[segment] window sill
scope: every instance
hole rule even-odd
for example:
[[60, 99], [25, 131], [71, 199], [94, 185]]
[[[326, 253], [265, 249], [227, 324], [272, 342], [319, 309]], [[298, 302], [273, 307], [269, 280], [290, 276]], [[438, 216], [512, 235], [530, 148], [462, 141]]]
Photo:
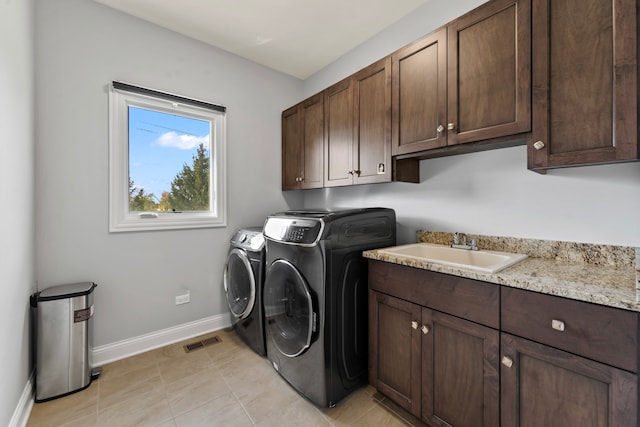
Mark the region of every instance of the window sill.
[[125, 218], [111, 218], [108, 231], [112, 233], [123, 232], [155, 231], [206, 228], [226, 227], [226, 220], [222, 217], [218, 217], [210, 215], [181, 213], [173, 214], [161, 214], [157, 217], [146, 218], [142, 218], [138, 215], [129, 215]]

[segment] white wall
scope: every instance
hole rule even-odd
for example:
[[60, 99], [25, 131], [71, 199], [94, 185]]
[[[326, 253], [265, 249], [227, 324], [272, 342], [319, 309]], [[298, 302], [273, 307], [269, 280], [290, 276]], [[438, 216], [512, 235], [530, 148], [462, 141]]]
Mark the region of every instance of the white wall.
[[415, 242], [417, 229], [467, 232], [465, 233], [635, 246], [640, 246], [640, 163], [586, 167], [558, 170], [542, 175], [526, 170], [526, 147], [520, 146], [511, 148], [422, 161], [420, 166], [422, 182], [418, 184], [402, 183], [377, 184], [309, 191], [305, 193], [305, 206], [310, 207], [329, 205], [335, 207], [381, 206], [395, 208], [397, 217], [399, 243]]
[[0, 161], [0, 192], [4, 205], [0, 212], [0, 288], [2, 293], [0, 300], [0, 390], [0, 425], [9, 425], [11, 419], [30, 374], [29, 339], [29, 296], [34, 288], [34, 169], [33, 165], [34, 147], [33, 123], [34, 119], [33, 10], [33, 0], [0, 2], [0, 104], [0, 127], [2, 131]]
[[[420, 166], [422, 180], [421, 184], [392, 183], [305, 191], [305, 207], [328, 206], [338, 207], [381, 206], [395, 208], [398, 220], [399, 243], [414, 242], [416, 229], [459, 231], [468, 233], [634, 246], [640, 246], [640, 163], [583, 167], [551, 171], [545, 176], [526, 170], [526, 147], [519, 147], [422, 161]], [[435, 29], [484, 2], [480, 0], [452, 2], [445, 0], [431, 0], [411, 15], [393, 25], [305, 81], [305, 96], [311, 95]]]
[[367, 41], [305, 80], [304, 85], [305, 97], [311, 96], [343, 78], [392, 53], [396, 50], [418, 39], [487, 1], [488, 0], [461, 0], [457, 1], [443, 0], [427, 0], [425, 4], [397, 22], [374, 36]]
[[[79, 281], [93, 281], [99, 284], [95, 292], [94, 345], [99, 346], [228, 312], [222, 289], [222, 272], [230, 236], [240, 226], [261, 225], [268, 213], [301, 205], [301, 194], [283, 194], [280, 190], [280, 112], [301, 98], [303, 82], [90, 1], [82, 0], [38, 0], [36, 10], [36, 129], [37, 262], [36, 275], [40, 288]], [[227, 107], [228, 155], [228, 228], [108, 234], [108, 101], [106, 87], [114, 79], [222, 104]], [[191, 303], [176, 307], [174, 298], [186, 288], [191, 290]]]

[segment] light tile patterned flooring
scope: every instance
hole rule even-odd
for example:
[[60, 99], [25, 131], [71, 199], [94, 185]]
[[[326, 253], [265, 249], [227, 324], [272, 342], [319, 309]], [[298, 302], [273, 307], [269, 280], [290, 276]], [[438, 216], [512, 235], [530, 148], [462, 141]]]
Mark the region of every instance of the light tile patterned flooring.
[[[248, 348], [233, 331], [222, 330], [125, 359], [104, 366], [102, 376], [85, 390], [47, 402], [34, 404], [27, 426], [107, 426], [111, 427], [138, 426], [178, 427], [217, 426], [231, 427], [240, 426], [328, 426], [423, 426], [419, 421], [368, 386], [355, 391], [332, 408], [318, 408], [301, 396], [278, 375], [266, 359], [261, 357]], [[222, 342], [186, 353], [182, 345], [217, 335]]]

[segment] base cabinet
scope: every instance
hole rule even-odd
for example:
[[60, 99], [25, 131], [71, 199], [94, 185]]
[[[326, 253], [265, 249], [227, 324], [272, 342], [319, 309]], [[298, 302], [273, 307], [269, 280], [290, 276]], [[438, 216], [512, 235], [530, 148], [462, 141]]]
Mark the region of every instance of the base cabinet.
[[[380, 291], [369, 290], [370, 333], [369, 338], [369, 378], [372, 385], [403, 408], [431, 426], [490, 427], [499, 426], [499, 332], [495, 329], [436, 310]], [[434, 288], [442, 284], [437, 281], [447, 275], [434, 276]], [[370, 284], [375, 290], [377, 279], [373, 279], [370, 271]], [[410, 281], [404, 288], [415, 286], [418, 282]], [[443, 301], [433, 301], [437, 305], [446, 305]], [[443, 300], [451, 297], [443, 294]]]
[[497, 330], [439, 312], [422, 308], [422, 324], [419, 329], [422, 335], [422, 420], [430, 425], [440, 427], [456, 426], [465, 427], [489, 427], [499, 425], [499, 334]]
[[514, 427], [640, 427], [638, 383], [639, 316], [636, 312], [543, 294], [380, 261], [369, 260], [369, 382], [380, 392], [429, 425], [435, 427], [468, 427], [491, 426]]
[[[400, 406], [417, 417], [421, 416], [421, 336], [417, 329], [421, 316], [421, 307], [415, 304], [377, 292], [369, 291], [370, 339], [369, 377], [370, 383]], [[415, 330], [412, 325], [416, 326]]]
[[539, 426], [552, 427], [577, 427], [638, 426], [637, 375], [541, 344], [503, 333], [501, 337], [502, 354], [501, 377], [501, 426], [506, 427], [535, 427]]

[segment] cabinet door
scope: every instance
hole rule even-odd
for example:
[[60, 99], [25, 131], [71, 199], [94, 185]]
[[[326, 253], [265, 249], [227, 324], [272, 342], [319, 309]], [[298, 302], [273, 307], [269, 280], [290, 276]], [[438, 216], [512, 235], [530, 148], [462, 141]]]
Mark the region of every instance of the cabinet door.
[[353, 170], [352, 150], [353, 140], [353, 95], [351, 79], [346, 79], [325, 90], [325, 170], [324, 183], [325, 187], [347, 185], [352, 184]]
[[391, 58], [386, 57], [355, 74], [353, 78], [354, 90], [354, 135], [353, 180], [355, 184], [386, 182], [391, 181]]
[[602, 0], [585, 2], [581, 0], [535, 0], [533, 11], [533, 128], [528, 150], [528, 169], [541, 169], [573, 165], [606, 163], [638, 159], [637, 118], [637, 0]]
[[514, 135], [529, 132], [531, 127], [531, 0], [494, 0], [452, 22], [448, 27], [448, 116], [447, 131], [448, 145], [464, 143]]
[[422, 402], [422, 419], [431, 426], [480, 427], [493, 427], [499, 425], [499, 332], [488, 327], [424, 308], [422, 320], [422, 373], [423, 379]]
[[323, 94], [318, 94], [310, 98], [302, 103], [302, 137], [303, 153], [302, 157], [303, 169], [301, 176], [301, 188], [306, 189], [323, 187], [324, 157], [324, 98]]
[[535, 427], [543, 425], [547, 427], [574, 427], [637, 426], [637, 375], [540, 344], [503, 333], [501, 337], [502, 355], [501, 378], [501, 426], [506, 427]]
[[291, 190], [300, 189], [301, 185], [302, 167], [301, 118], [301, 109], [299, 104], [286, 110], [282, 114], [282, 190]]
[[369, 383], [402, 407], [416, 416], [420, 418], [421, 410], [421, 363], [420, 359], [421, 347], [421, 333], [419, 329], [421, 318], [421, 308], [417, 305], [373, 291], [369, 291]]
[[393, 155], [407, 154], [440, 147], [446, 145], [446, 82], [446, 29], [442, 29], [415, 43], [401, 49], [392, 55], [392, 149]]

